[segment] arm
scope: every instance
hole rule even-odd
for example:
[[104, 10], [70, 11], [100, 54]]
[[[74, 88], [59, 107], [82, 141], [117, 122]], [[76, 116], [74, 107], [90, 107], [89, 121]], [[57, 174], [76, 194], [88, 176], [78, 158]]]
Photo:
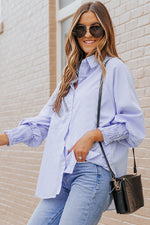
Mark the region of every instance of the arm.
[[108, 69], [108, 75], [106, 74], [107, 83], [107, 87], [111, 94], [111, 101], [114, 105], [115, 111], [114, 117], [113, 117], [109, 124], [105, 124], [104, 126], [100, 125], [99, 126], [104, 138], [104, 143], [107, 145], [115, 141], [120, 143], [129, 147], [134, 147], [139, 145], [145, 136], [144, 119], [142, 111], [139, 105], [134, 85], [133, 77], [131, 73], [125, 64], [120, 61], [113, 61], [117, 59], [112, 59], [112, 65], [111, 63]]
[[59, 84], [54, 92], [50, 98], [48, 102], [41, 111], [38, 116], [29, 118], [26, 118], [22, 120], [19, 126], [11, 130], [3, 131], [7, 134], [9, 141], [9, 146], [12, 145], [19, 143], [23, 143], [31, 147], [36, 147], [42, 144], [43, 140], [46, 138], [51, 120], [52, 111], [54, 111], [52, 109], [55, 98], [59, 89], [60, 83]]

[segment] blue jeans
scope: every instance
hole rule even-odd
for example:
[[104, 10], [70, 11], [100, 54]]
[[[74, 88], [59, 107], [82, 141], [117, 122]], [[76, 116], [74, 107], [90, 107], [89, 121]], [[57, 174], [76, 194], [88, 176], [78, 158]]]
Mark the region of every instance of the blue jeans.
[[44, 199], [40, 202], [28, 223], [28, 225], [97, 225], [100, 219], [102, 214], [107, 208], [111, 202], [110, 187], [110, 183], [111, 177], [110, 172], [106, 170], [100, 166], [87, 162], [77, 163], [72, 174], [64, 174], [62, 183], [62, 187], [60, 193], [55, 197], [57, 198]]

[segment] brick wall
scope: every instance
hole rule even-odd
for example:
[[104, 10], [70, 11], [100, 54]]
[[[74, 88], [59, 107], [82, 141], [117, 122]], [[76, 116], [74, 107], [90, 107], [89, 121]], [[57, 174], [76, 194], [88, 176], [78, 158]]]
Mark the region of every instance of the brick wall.
[[55, 91], [56, 83], [56, 5], [54, 1], [49, 1], [49, 14], [50, 12], [49, 19], [49, 26], [50, 30], [49, 35], [50, 45], [49, 43], [50, 48], [49, 52], [50, 58], [50, 93], [53, 93], [54, 89]]
[[[16, 127], [22, 118], [36, 116], [41, 109], [48, 100], [50, 91], [49, 88], [49, 0], [40, 1], [42, 0], [26, 0], [22, 1], [18, 0], [9, 0], [3, 1], [2, 8], [2, 17], [4, 24], [4, 31], [0, 36], [0, 109], [0, 133], [4, 130]], [[22, 144], [18, 144], [9, 148], [7, 147], [0, 147], [0, 225], [25, 225], [28, 219], [31, 215], [39, 200], [34, 196], [43, 149], [43, 145], [38, 148], [31, 149]]]

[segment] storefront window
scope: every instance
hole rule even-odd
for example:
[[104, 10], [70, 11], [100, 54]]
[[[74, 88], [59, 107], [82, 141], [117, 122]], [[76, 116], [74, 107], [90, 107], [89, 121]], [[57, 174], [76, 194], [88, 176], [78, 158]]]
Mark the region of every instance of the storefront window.
[[57, 51], [56, 56], [57, 54], [57, 84], [60, 80], [62, 75], [66, 64], [65, 47], [66, 37], [69, 30], [73, 15], [78, 8], [83, 2], [83, 0], [57, 0], [56, 3], [56, 13], [57, 31]]
[[59, 0], [59, 9], [61, 9], [65, 7], [75, 1], [76, 0]]

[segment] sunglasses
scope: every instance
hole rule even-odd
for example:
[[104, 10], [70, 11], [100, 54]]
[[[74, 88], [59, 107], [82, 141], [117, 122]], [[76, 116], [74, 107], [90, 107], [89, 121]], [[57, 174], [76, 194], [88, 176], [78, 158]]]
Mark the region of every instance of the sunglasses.
[[[76, 38], [80, 38], [84, 36], [85, 36], [86, 33], [88, 29], [87, 29], [85, 25], [79, 24], [77, 24], [74, 28], [72, 32], [74, 36], [78, 37]], [[102, 27], [100, 26], [102, 25], [98, 25], [98, 24], [96, 25], [92, 25], [90, 26], [89, 31], [92, 36], [96, 38], [98, 38], [104, 34], [104, 31]]]

